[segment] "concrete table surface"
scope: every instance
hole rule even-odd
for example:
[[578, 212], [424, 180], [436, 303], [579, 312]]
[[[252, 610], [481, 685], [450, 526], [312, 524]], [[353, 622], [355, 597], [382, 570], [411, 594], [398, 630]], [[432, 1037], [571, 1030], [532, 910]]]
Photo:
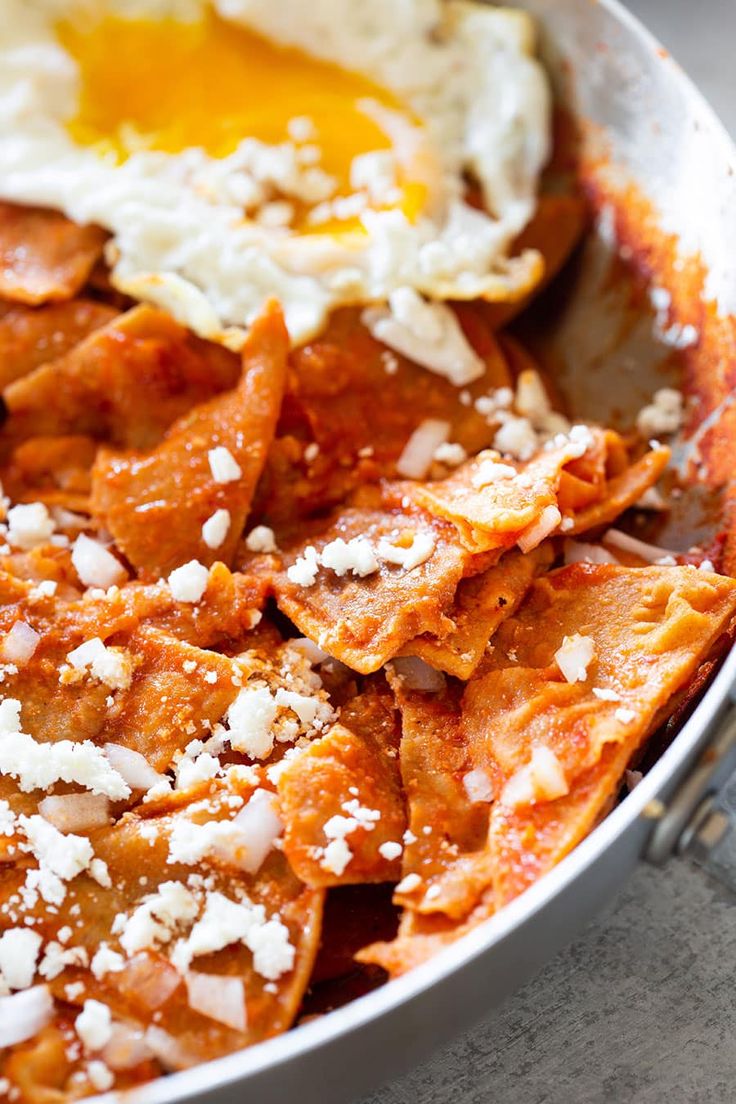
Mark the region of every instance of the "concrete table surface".
[[[426, 1065], [364, 1100], [361, 1104], [731, 1104], [736, 1101], [736, 899], [694, 866], [677, 862], [662, 870], [641, 867], [608, 910], [506, 1005]], [[736, 36], [736, 0], [629, 0], [629, 5], [659, 37], [694, 78], [736, 135], [736, 66], [732, 58]]]

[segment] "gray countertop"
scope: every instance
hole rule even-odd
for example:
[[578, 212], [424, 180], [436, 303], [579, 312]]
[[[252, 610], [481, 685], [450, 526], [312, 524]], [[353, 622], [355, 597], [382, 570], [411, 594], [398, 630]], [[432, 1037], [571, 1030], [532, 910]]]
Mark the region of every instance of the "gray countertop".
[[[662, 870], [641, 867], [608, 910], [506, 1005], [427, 1064], [369, 1098], [363, 1104], [622, 1104], [731, 1104], [736, 1095], [736, 899], [694, 866], [677, 862]], [[630, 0], [630, 4], [692, 75], [736, 134], [736, 65], [732, 57], [736, 40], [736, 0]]]

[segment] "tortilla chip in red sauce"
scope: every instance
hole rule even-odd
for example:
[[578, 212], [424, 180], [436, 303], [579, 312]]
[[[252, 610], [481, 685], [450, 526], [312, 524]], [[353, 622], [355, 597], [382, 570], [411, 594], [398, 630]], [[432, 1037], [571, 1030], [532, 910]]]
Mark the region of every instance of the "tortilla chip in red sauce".
[[157, 446], [165, 430], [194, 407], [235, 386], [240, 374], [238, 356], [216, 345], [198, 339], [164, 312], [144, 304], [112, 319], [107, 325], [94, 331], [61, 358], [42, 365], [5, 388], [4, 397], [8, 412], [2, 440], [11, 445], [31, 437], [82, 434], [102, 440], [116, 446], [143, 449]]
[[55, 211], [0, 202], [0, 296], [12, 301], [33, 306], [44, 303], [71, 299], [82, 287], [102, 252], [107, 235], [101, 228], [93, 226], [79, 226]]
[[[694, 675], [736, 613], [736, 582], [695, 568], [665, 567], [627, 568], [610, 565], [574, 564], [537, 581], [519, 612], [498, 630], [492, 653], [483, 669], [470, 681], [464, 694], [462, 727], [474, 767], [488, 770], [497, 779], [489, 839], [494, 856], [494, 887], [499, 905], [517, 894], [563, 856], [590, 830], [618, 789], [630, 759]], [[536, 747], [553, 752], [569, 788], [567, 796], [517, 804], [504, 786], [526, 768]], [[578, 635], [592, 645], [592, 656], [579, 681], [567, 682], [554, 656], [565, 641]]]
[[[498, 342], [470, 306], [463, 304], [467, 335], [486, 364], [486, 373], [466, 389], [468, 402], [462, 402], [457, 387], [377, 342], [360, 321], [360, 310], [348, 309], [335, 312], [320, 337], [291, 353], [284, 403], [254, 510], [270, 524], [277, 526], [334, 506], [359, 485], [397, 476], [396, 464], [413, 431], [427, 418], [449, 422], [449, 440], [463, 446], [470, 455], [491, 444], [494, 430], [472, 404], [475, 399], [512, 381]], [[310, 445], [316, 455], [305, 454]]]
[[468, 680], [479, 665], [488, 646], [498, 628], [506, 618], [512, 616], [522, 601], [535, 576], [550, 566], [554, 557], [551, 542], [546, 542], [524, 556], [518, 549], [507, 552], [500, 561], [484, 572], [462, 580], [459, 584], [454, 604], [448, 615], [455, 627], [441, 638], [425, 635], [408, 642], [400, 654], [418, 657], [433, 667], [461, 679]]
[[[278, 785], [281, 813], [285, 823], [284, 852], [296, 874], [310, 886], [330, 886], [399, 880], [401, 866], [397, 856], [387, 858], [380, 850], [385, 844], [400, 844], [407, 824], [398, 761], [399, 728], [393, 695], [382, 681], [375, 681], [342, 709], [340, 722], [289, 761], [279, 775]], [[332, 838], [344, 838], [351, 855], [343, 870], [338, 873], [324, 853]], [[332, 817], [351, 818], [357, 822], [346, 835], [328, 836], [324, 829]]]
[[[231, 820], [253, 794], [253, 785], [242, 781], [205, 789], [196, 800], [161, 802], [153, 809], [127, 814], [113, 826], [88, 833], [96, 858], [106, 864], [108, 876], [102, 886], [85, 871], [66, 883], [65, 900], [49, 909], [41, 899], [30, 909], [17, 904], [16, 895], [34, 861], [24, 857], [13, 867], [0, 868], [0, 929], [11, 927], [23, 916], [32, 915], [45, 942], [54, 939], [66, 925], [74, 932], [64, 946], [80, 950], [80, 964], [69, 964], [49, 979], [56, 1000], [79, 1006], [88, 998], [104, 1001], [115, 1019], [143, 1029], [155, 1027], [154, 1037], [168, 1039], [166, 1068], [179, 1068], [226, 1054], [288, 1029], [294, 1018], [309, 980], [319, 941], [323, 891], [306, 887], [293, 875], [283, 854], [272, 848], [255, 875], [240, 869], [237, 858], [222, 850], [191, 863], [170, 860], [172, 833], [192, 825]], [[189, 970], [243, 980], [246, 1008], [246, 1028], [237, 1030], [190, 1008], [185, 981], [172, 967], [169, 957], [179, 939], [188, 937], [193, 921], [158, 925], [159, 934], [151, 945], [127, 954], [118, 937], [130, 915], [166, 882], [181, 883], [195, 895], [200, 917], [208, 894], [216, 891], [232, 901], [263, 905], [265, 916], [286, 926], [286, 936], [294, 949], [294, 965], [270, 978], [256, 971], [251, 952], [234, 938], [224, 949], [194, 956]], [[124, 968], [95, 976], [88, 966], [102, 943], [125, 958]]]
[[[252, 326], [243, 350], [242, 377], [236, 387], [196, 407], [171, 426], [161, 443], [148, 452], [101, 450], [93, 472], [92, 508], [97, 521], [111, 531], [117, 545], [144, 578], [158, 577], [193, 559], [209, 565], [216, 560], [231, 563], [274, 432], [284, 388], [288, 339], [281, 312], [273, 303]], [[241, 475], [227, 482], [216, 482], [210, 466], [209, 451], [216, 448], [227, 448], [240, 469]], [[221, 546], [213, 550], [203, 541], [202, 526], [216, 511], [228, 510], [231, 522]]]
[[96, 330], [112, 321], [117, 313], [113, 308], [91, 299], [78, 298], [63, 303], [51, 303], [39, 308], [0, 302], [0, 389], [47, 363], [63, 356]]
[[[271, 574], [271, 584], [278, 606], [302, 632], [332, 656], [365, 675], [373, 672], [398, 653], [407, 640], [426, 632], [440, 635], [453, 624], [445, 618], [461, 579], [466, 573], [472, 558], [459, 543], [451, 526], [425, 513], [379, 508], [346, 508], [326, 523], [314, 523], [309, 537], [285, 548], [281, 559], [282, 569]], [[320, 555], [327, 544], [337, 540], [366, 539], [375, 549], [382, 538], [394, 542], [409, 541], [418, 534], [430, 536], [433, 542], [432, 552], [425, 561], [410, 570], [381, 560], [378, 570], [362, 578], [347, 572], [341, 577], [329, 568], [320, 567], [314, 583], [307, 586], [289, 579], [288, 571], [311, 545]]]

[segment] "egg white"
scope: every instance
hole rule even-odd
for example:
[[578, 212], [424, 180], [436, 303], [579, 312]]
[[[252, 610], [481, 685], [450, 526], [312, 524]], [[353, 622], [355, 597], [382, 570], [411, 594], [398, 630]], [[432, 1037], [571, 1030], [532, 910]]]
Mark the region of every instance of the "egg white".
[[[543, 70], [534, 58], [534, 26], [525, 14], [464, 0], [260, 0], [212, 0], [218, 14], [276, 41], [369, 77], [409, 106], [422, 124], [411, 126], [404, 115], [373, 105], [393, 139], [396, 156], [408, 159], [429, 185], [427, 206], [413, 222], [397, 208], [361, 211], [362, 234], [302, 233], [289, 227], [264, 225], [243, 217], [242, 189], [259, 185], [264, 150], [247, 135], [233, 155], [217, 159], [196, 148], [173, 154], [141, 149], [122, 163], [74, 143], [65, 124], [74, 114], [79, 93], [78, 66], [55, 38], [54, 22], [74, 10], [156, 18], [198, 19], [209, 0], [3, 0], [0, 12], [0, 166], [0, 198], [53, 207], [79, 222], [94, 222], [109, 230], [113, 285], [132, 295], [161, 305], [199, 334], [238, 347], [246, 327], [271, 295], [281, 299], [293, 341], [299, 344], [320, 331], [329, 312], [340, 305], [386, 303], [398, 289], [409, 287], [431, 299], [513, 300], [524, 294], [540, 276], [542, 261], [533, 251], [510, 260], [510, 243], [533, 213], [539, 174], [549, 152], [549, 93]], [[489, 215], [470, 206], [463, 200], [463, 174], [470, 172], [478, 180]], [[288, 162], [288, 149], [277, 153]]]

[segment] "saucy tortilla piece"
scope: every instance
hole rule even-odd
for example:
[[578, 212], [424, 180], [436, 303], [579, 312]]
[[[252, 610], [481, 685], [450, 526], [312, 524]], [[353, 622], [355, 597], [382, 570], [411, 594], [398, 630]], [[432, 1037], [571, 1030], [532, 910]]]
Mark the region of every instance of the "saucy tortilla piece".
[[142, 755], [156, 772], [166, 771], [171, 765], [176, 751], [183, 751], [192, 740], [208, 740], [215, 724], [220, 723], [238, 691], [233, 681], [238, 675], [238, 667], [231, 659], [218, 653], [198, 648], [157, 629], [143, 625], [124, 642], [125, 651], [135, 660], [130, 686], [114, 695], [108, 707], [103, 731], [98, 739], [130, 748]]
[[[473, 552], [479, 553], [509, 548], [526, 534], [531, 534], [546, 511], [556, 511], [556, 521], [552, 528], [556, 528], [560, 518], [557, 508], [557, 493], [563, 467], [580, 456], [580, 446], [571, 442], [562, 446], [542, 450], [527, 462], [502, 460], [497, 452], [484, 452], [464, 464], [446, 479], [433, 483], [406, 484], [405, 492], [412, 501], [433, 515], [451, 522], [455, 527], [464, 546]], [[542, 533], [538, 543], [550, 533]]]
[[463, 321], [469, 340], [486, 364], [486, 373], [466, 389], [471, 402], [462, 402], [458, 388], [376, 341], [360, 320], [360, 310], [351, 309], [335, 311], [321, 337], [291, 352], [287, 387], [276, 436], [258, 492], [255, 512], [275, 527], [335, 505], [361, 484], [396, 475], [396, 464], [409, 438], [422, 422], [430, 418], [448, 423], [448, 439], [473, 454], [490, 444], [494, 430], [473, 405], [473, 400], [511, 382], [505, 359], [495, 338], [469, 305], [464, 305]]
[[471, 912], [461, 920], [455, 920], [439, 913], [427, 915], [406, 908], [402, 914], [397, 935], [393, 940], [378, 941], [363, 948], [356, 953], [355, 958], [360, 963], [378, 966], [385, 970], [391, 978], [399, 977], [425, 962], [445, 948], [489, 919], [497, 911], [492, 889], [484, 892]]
[[586, 427], [583, 438], [575, 439], [574, 435], [563, 443], [548, 443], [527, 462], [502, 459], [496, 451], [482, 452], [441, 482], [406, 484], [406, 494], [421, 507], [454, 523], [465, 546], [477, 553], [506, 548], [517, 542], [526, 553], [559, 528], [570, 534], [611, 522], [657, 481], [669, 461], [670, 449], [659, 446], [630, 466], [620, 435], [594, 427]]
[[344, 707], [340, 721], [289, 761], [279, 776], [277, 784], [281, 815], [285, 823], [284, 852], [295, 873], [309, 886], [326, 886], [395, 881], [401, 876], [399, 858], [406, 819], [398, 762], [399, 728], [393, 695], [383, 682], [376, 682]]
[[609, 525], [627, 509], [633, 506], [649, 488], [655, 485], [665, 470], [671, 454], [667, 447], [657, 447], [647, 453], [629, 467], [606, 483], [600, 498], [581, 509], [576, 509], [572, 512], [573, 524], [566, 532], [570, 535], [575, 535]]
[[111, 322], [118, 314], [113, 308], [93, 300], [82, 298], [33, 308], [17, 304], [0, 304], [0, 390], [44, 364], [63, 356], [94, 331]]
[[[232, 572], [222, 564], [215, 564], [210, 570], [206, 590], [197, 604], [177, 601], [168, 586], [131, 583], [103, 592], [79, 595], [79, 582], [66, 549], [46, 546], [4, 557], [0, 565], [0, 591], [4, 596], [10, 587], [15, 588], [0, 607], [0, 635], [8, 632], [16, 620], [25, 620], [48, 645], [54, 641], [69, 651], [78, 643], [96, 636], [105, 641], [116, 633], [131, 633], [141, 624], [153, 626], [177, 638], [202, 648], [214, 647], [233, 650], [242, 647], [250, 632], [258, 625], [266, 598], [266, 582], [260, 577]], [[46, 580], [57, 582], [55, 594], [44, 594], [35, 584]]]
[[394, 674], [391, 679], [401, 713], [400, 769], [408, 806], [408, 832], [405, 838], [401, 869], [402, 879], [395, 892], [395, 902], [423, 914], [443, 913], [457, 920], [469, 913], [492, 878], [487, 849], [488, 801], [476, 801], [464, 782], [472, 767], [465, 736], [460, 727], [460, 688], [452, 682], [436, 693], [409, 689], [401, 675]]
[[[460, 545], [451, 526], [425, 513], [377, 508], [345, 508], [326, 524], [312, 526], [312, 536], [287, 547], [283, 553], [281, 570], [272, 574], [271, 583], [278, 607], [307, 636], [332, 656], [364, 675], [375, 672], [409, 640], [426, 631], [439, 635], [453, 627], [446, 614], [454, 599], [458, 584], [468, 569], [472, 557]], [[335, 568], [323, 565], [325, 556]]]
[[0, 296], [15, 302], [31, 305], [71, 299], [82, 287], [102, 252], [107, 235], [101, 228], [94, 226], [80, 226], [55, 211], [0, 202]]
[[3, 430], [3, 443], [11, 446], [30, 437], [79, 434], [100, 438], [116, 446], [144, 449], [156, 446], [165, 430], [195, 406], [236, 385], [241, 369], [236, 355], [221, 347], [198, 339], [164, 312], [143, 304], [119, 316], [84, 339], [61, 358], [45, 364], [6, 387], [3, 395], [9, 415]]
[[77, 435], [58, 437], [34, 437], [15, 448], [8, 462], [2, 469], [2, 487], [12, 502], [42, 502], [49, 507], [56, 506], [75, 513], [88, 514], [91, 483], [91, 469], [97, 453], [98, 443], [88, 436]]
[[708, 655], [736, 613], [736, 582], [727, 578], [688, 567], [627, 567], [575, 563], [537, 581], [519, 613], [500, 628], [487, 667], [468, 684], [463, 700], [463, 729], [475, 769], [485, 769], [496, 780], [489, 841], [494, 857], [494, 887], [499, 905], [511, 899], [558, 861], [591, 829], [620, 785], [624, 769]]
[[[252, 326], [242, 353], [242, 374], [237, 387], [197, 407], [172, 425], [159, 445], [148, 452], [101, 450], [93, 471], [92, 509], [98, 521], [111, 532], [118, 546], [143, 577], [160, 576], [193, 559], [208, 565], [217, 560], [231, 562], [274, 432], [283, 393], [289, 341], [280, 309], [273, 303]], [[228, 511], [228, 530], [216, 549], [205, 543], [201, 528], [218, 511]]]
[[[53, 1023], [44, 1028], [32, 1039], [15, 1047], [9, 1052], [2, 1070], [19, 1095], [13, 1098], [25, 1104], [61, 1104], [65, 1101], [82, 1099], [99, 1094], [99, 1088], [95, 1081], [94, 1069], [78, 1048], [69, 1045], [69, 1040], [74, 1038], [74, 1021], [80, 1009], [69, 1006], [60, 1011]], [[115, 1082], [118, 1090], [132, 1089], [162, 1074], [163, 1068], [152, 1058], [145, 1058], [128, 1068], [116, 1071]], [[134, 1062], [136, 1055], [133, 1048], [139, 1033], [131, 1034], [130, 1061]]]
[[513, 615], [525, 596], [535, 576], [551, 565], [554, 555], [550, 541], [544, 543], [525, 555], [518, 550], [507, 552], [498, 563], [482, 573], [462, 580], [458, 587], [454, 604], [448, 615], [455, 627], [441, 638], [426, 635], [418, 637], [406, 644], [400, 654], [408, 656], [416, 656], [433, 667], [463, 680], [469, 679], [480, 663], [489, 643], [504, 620]]
[[[113, 826], [72, 837], [82, 870], [64, 869], [52, 905], [39, 894], [14, 898], [22, 884], [31, 884], [38, 865], [29, 854], [0, 873], [0, 928], [6, 930], [31, 917], [42, 942], [39, 952], [39, 978], [46, 979], [57, 1002], [74, 1005], [75, 1016], [88, 998], [107, 1004], [115, 1022], [143, 1032], [146, 1048], [164, 1069], [180, 1068], [226, 1054], [289, 1028], [309, 980], [319, 940], [323, 891], [307, 888], [295, 877], [282, 853], [271, 846], [253, 852], [236, 818], [257, 792], [253, 784], [241, 779], [186, 804], [160, 805], [154, 812], [128, 813]], [[73, 932], [67, 940], [58, 937], [65, 926]], [[20, 822], [17, 835], [22, 839], [28, 822]], [[56, 1004], [56, 1016], [63, 1015], [63, 1005]], [[255, 802], [268, 798], [262, 789]], [[86, 853], [79, 840], [88, 840]]]

